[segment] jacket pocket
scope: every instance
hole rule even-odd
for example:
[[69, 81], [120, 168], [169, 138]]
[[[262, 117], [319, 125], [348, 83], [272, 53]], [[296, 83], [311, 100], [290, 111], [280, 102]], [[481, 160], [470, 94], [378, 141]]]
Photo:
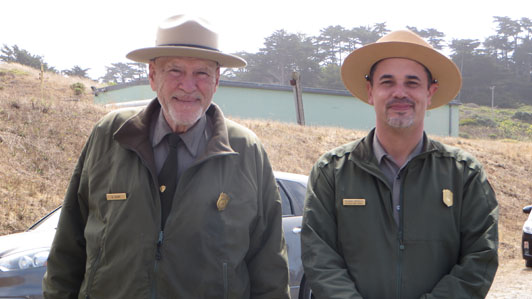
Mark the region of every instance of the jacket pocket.
[[97, 254], [91, 266], [88, 278], [87, 279], [85, 298], [89, 299], [91, 291], [93, 284], [95, 274], [99, 265], [99, 262], [101, 257], [102, 251], [101, 247], [99, 248], [98, 249]]

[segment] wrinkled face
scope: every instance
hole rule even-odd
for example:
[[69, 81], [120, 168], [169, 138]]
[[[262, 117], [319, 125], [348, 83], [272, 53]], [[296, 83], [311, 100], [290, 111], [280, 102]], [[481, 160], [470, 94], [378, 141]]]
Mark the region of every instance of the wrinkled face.
[[149, 63], [149, 78], [151, 87], [157, 94], [158, 99], [162, 107], [164, 116], [171, 129], [175, 132], [183, 132], [187, 130], [197, 122], [205, 112], [211, 103], [219, 81], [220, 71], [216, 62], [208, 60], [185, 57], [159, 57]]
[[375, 69], [371, 82], [367, 82], [368, 98], [368, 103], [374, 106], [376, 113], [377, 125], [395, 128], [409, 128], [414, 126], [417, 128], [422, 128], [426, 109], [430, 105], [432, 96], [436, 91], [438, 87], [437, 83], [428, 83], [428, 76], [423, 66], [417, 62], [408, 59], [398, 58], [389, 58], [379, 62]]

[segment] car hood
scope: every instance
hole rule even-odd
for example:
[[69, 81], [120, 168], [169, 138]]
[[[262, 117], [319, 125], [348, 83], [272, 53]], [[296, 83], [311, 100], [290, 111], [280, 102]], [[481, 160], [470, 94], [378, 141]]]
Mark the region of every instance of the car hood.
[[0, 257], [15, 253], [38, 248], [50, 248], [55, 234], [55, 229], [48, 230], [30, 231], [1, 236], [0, 237]]

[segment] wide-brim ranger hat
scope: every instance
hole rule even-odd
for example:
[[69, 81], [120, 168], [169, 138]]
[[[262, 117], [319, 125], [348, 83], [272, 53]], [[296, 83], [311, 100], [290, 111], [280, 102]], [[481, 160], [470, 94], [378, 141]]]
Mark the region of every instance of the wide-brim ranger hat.
[[387, 58], [406, 58], [417, 62], [425, 66], [431, 73], [433, 80], [437, 80], [439, 87], [435, 94], [432, 97], [431, 104], [427, 109], [433, 109], [446, 104], [455, 98], [460, 90], [462, 82], [461, 73], [455, 64], [445, 56], [437, 51], [419, 36], [413, 32], [408, 30], [398, 30], [385, 35], [376, 42], [357, 49], [347, 56], [342, 65], [341, 70], [341, 74], [342, 80], [347, 89], [356, 97], [364, 102], [368, 102], [368, 97], [366, 85], [367, 81], [366, 78], [369, 74], [371, 68], [375, 63]]
[[222, 67], [243, 67], [247, 64], [245, 60], [237, 56], [229, 54], [223, 53], [218, 49], [218, 33], [214, 30], [209, 22], [201, 18], [185, 15], [177, 15], [164, 20], [157, 29], [155, 47], [142, 48], [132, 51], [126, 55], [127, 58], [137, 62], [146, 63], [155, 58], [166, 56], [174, 56], [200, 58], [215, 61]]

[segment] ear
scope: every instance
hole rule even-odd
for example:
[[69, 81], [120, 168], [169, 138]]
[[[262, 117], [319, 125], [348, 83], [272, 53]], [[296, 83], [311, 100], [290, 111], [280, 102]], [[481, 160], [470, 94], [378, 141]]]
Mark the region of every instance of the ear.
[[157, 90], [156, 83], [155, 85], [155, 80], [156, 70], [155, 61], [150, 61], [149, 64], [149, 74], [148, 76], [150, 84], [152, 90], [156, 92]]
[[216, 92], [217, 89], [219, 85], [220, 73], [220, 67], [218, 66], [216, 70], [215, 77], [216, 82], [215, 83], [214, 91]]
[[371, 82], [367, 81], [366, 83], [366, 87], [368, 98], [368, 104], [373, 105], [374, 105], [374, 103], [372, 95], [372, 86]]
[[431, 105], [431, 100], [434, 94], [435, 94], [439, 87], [439, 83], [432, 83], [429, 88], [428, 90], [428, 94], [427, 107], [430, 107]]

